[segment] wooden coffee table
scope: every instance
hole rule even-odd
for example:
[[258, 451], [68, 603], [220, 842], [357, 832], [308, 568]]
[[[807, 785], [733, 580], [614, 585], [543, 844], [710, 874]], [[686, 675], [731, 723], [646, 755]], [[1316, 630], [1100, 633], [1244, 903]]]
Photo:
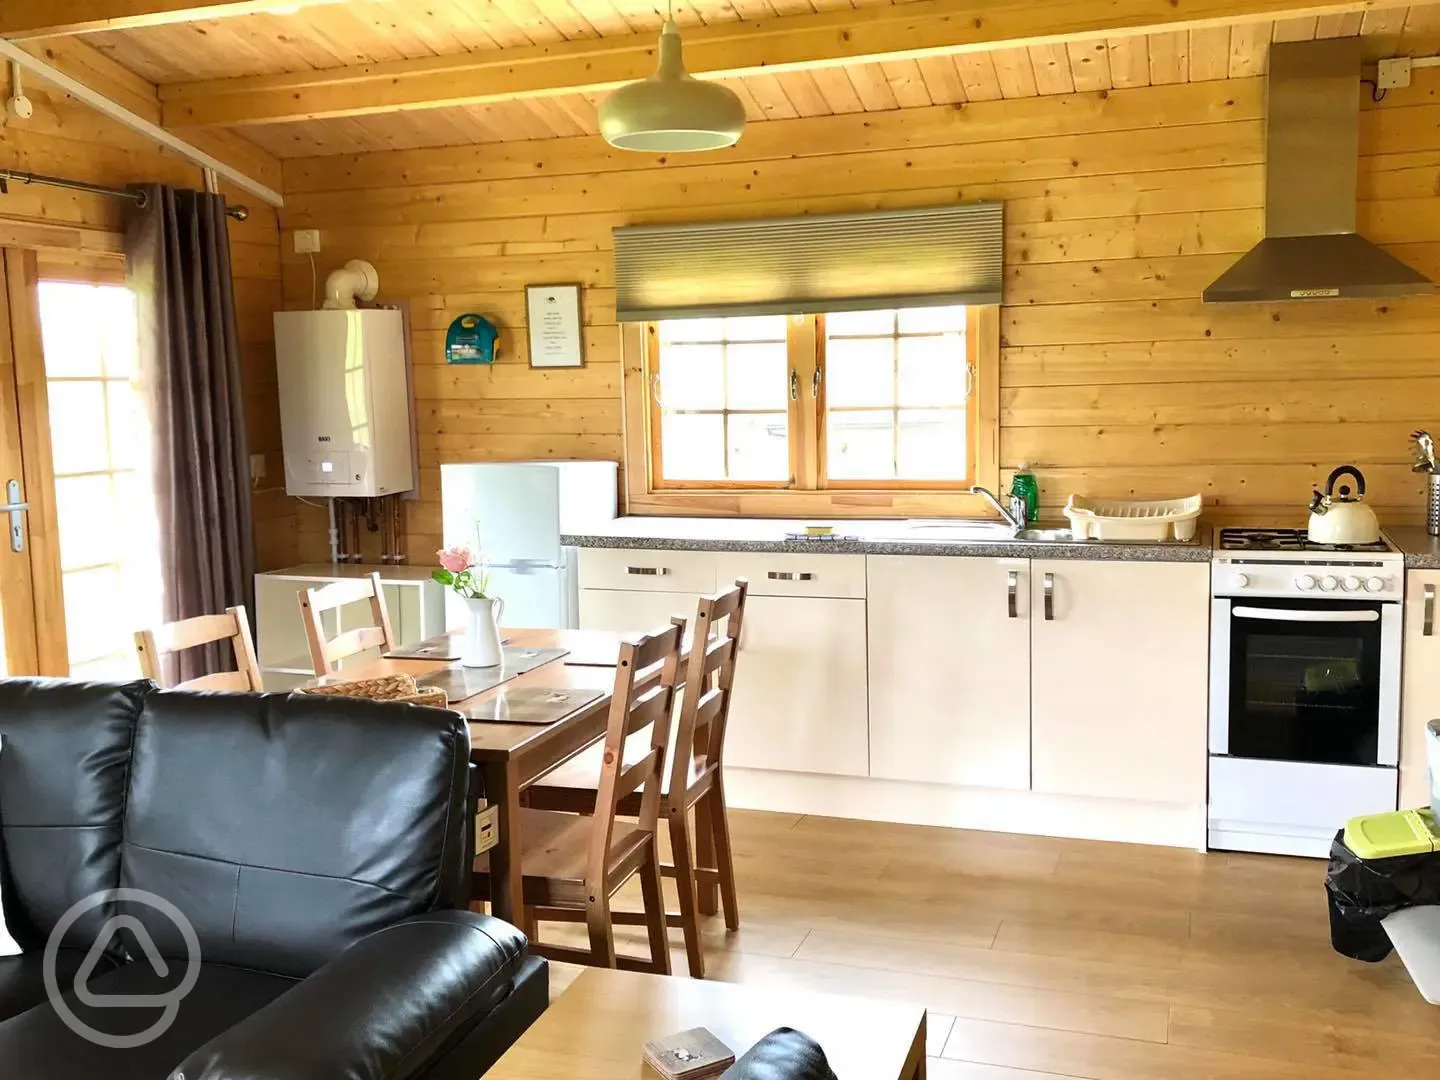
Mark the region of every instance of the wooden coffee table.
[[556, 1080], [563, 1077], [584, 1077], [588, 1080], [651, 1080], [658, 1075], [642, 1064], [642, 1046], [650, 1039], [699, 1026], [708, 1028], [739, 1055], [769, 1032], [784, 1025], [805, 1032], [822, 1046], [838, 1080], [923, 1080], [925, 1073], [926, 1011], [919, 1006], [806, 991], [792, 987], [726, 983], [603, 969], [586, 969], [486, 1075], [486, 1080]]

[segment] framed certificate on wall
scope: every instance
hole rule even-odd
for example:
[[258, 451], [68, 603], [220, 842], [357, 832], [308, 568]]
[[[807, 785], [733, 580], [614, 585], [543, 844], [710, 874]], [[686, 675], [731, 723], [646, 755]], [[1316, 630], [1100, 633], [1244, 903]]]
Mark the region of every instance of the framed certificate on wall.
[[582, 322], [580, 304], [580, 286], [576, 284], [527, 285], [526, 293], [530, 367], [534, 368], [579, 367], [583, 365]]

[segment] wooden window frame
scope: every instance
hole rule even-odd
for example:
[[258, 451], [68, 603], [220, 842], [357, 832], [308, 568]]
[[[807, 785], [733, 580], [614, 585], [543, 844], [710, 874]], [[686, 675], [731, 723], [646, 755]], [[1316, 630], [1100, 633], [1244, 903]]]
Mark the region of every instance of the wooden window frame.
[[[823, 316], [790, 316], [787, 340], [800, 394], [789, 401], [791, 480], [765, 483], [718, 481], [676, 482], [659, 480], [659, 409], [652, 393], [656, 335], [653, 324], [630, 323], [621, 325], [626, 510], [631, 514], [690, 515], [874, 517], [943, 515], [994, 516], [990, 506], [967, 490], [972, 483], [996, 490], [999, 485], [999, 381], [1000, 353], [998, 304], [967, 307], [966, 350], [972, 381], [966, 409], [970, 477], [958, 481], [900, 480], [883, 482], [830, 480], [826, 475], [822, 420], [825, 390]], [[819, 369], [819, 392], [810, 392]]]

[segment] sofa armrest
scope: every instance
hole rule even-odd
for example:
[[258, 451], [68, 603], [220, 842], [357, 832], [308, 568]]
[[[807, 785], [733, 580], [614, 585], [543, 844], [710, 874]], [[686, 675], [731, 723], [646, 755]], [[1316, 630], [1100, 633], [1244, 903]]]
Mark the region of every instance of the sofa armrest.
[[465, 911], [443, 910], [416, 916], [384, 929], [356, 943], [332, 962], [188, 1057], [171, 1075], [171, 1080], [307, 1080], [343, 1075], [354, 1080], [400, 1080], [420, 1073], [456, 1039], [482, 1021], [510, 992], [528, 943], [522, 933], [506, 922]]

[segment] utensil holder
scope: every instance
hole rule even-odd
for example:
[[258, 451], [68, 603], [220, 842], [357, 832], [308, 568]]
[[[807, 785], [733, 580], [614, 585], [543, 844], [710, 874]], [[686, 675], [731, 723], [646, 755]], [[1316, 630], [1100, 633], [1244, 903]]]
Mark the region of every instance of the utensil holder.
[[1427, 533], [1431, 536], [1440, 536], [1440, 473], [1432, 473], [1427, 475]]

